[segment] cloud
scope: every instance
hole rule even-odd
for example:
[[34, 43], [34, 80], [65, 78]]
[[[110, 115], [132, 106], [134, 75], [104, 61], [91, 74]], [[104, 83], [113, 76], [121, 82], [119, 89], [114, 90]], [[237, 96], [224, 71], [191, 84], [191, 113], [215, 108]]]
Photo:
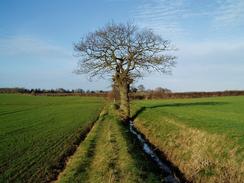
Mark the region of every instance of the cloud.
[[217, 29], [231, 27], [229, 28], [244, 26], [244, 0], [218, 0], [212, 1], [178, 0], [171, 1], [167, 0], [144, 0], [136, 9], [132, 11], [133, 17], [138, 21], [140, 26], [152, 28], [156, 31], [164, 35], [170, 35], [170, 37], [178, 37], [189, 36], [192, 30], [193, 32], [195, 28], [191, 29], [187, 28], [187, 24], [190, 22], [194, 22], [195, 26], [201, 26], [201, 22], [205, 22], [207, 27], [213, 31]]
[[166, 34], [170, 32], [172, 34], [181, 34], [185, 31], [181, 28], [180, 23], [178, 20], [187, 10], [183, 7], [183, 0], [170, 1], [164, 0], [157, 1], [153, 0], [149, 0], [151, 1], [144, 1], [139, 5], [137, 9], [132, 12], [133, 16], [142, 27], [147, 27], [152, 28], [156, 31], [160, 33], [164, 33]]
[[169, 88], [175, 91], [211, 91], [226, 90], [243, 89], [243, 83], [244, 77], [243, 73], [244, 69], [244, 43], [236, 42], [213, 42], [207, 41], [209, 42], [204, 42], [186, 43], [184, 42], [178, 45], [180, 50], [177, 53], [178, 58], [176, 67], [172, 71], [173, 75], [161, 75], [157, 73], [153, 73], [144, 78], [143, 83], [148, 88], [155, 88], [156, 86], [160, 86]]
[[206, 42], [202, 42], [186, 43], [179, 43], [179, 48], [180, 46], [179, 53], [181, 55], [188, 55], [188, 57], [197, 57], [201, 59], [204, 57], [208, 56], [210, 58], [216, 57], [217, 56], [222, 57], [224, 58], [220, 60], [226, 60], [228, 54], [228, 59], [233, 58], [236, 56], [239, 60], [243, 60], [244, 56], [244, 51], [243, 53], [244, 48], [244, 44], [243, 42], [235, 41], [210, 41]]
[[34, 37], [26, 36], [7, 36], [9, 37], [0, 38], [0, 56], [11, 57], [15, 57], [15, 58], [19, 56], [21, 57], [42, 58], [46, 58], [50, 59], [54, 58], [58, 59], [60, 58], [64, 59], [71, 58], [72, 56], [72, 52], [66, 49], [51, 43]]
[[244, 25], [244, 1], [242, 0], [219, 0], [218, 3], [219, 5], [216, 11], [213, 23], [214, 23], [216, 28], [228, 27], [232, 28], [236, 26]]
[[0, 87], [16, 87], [39, 88], [65, 88], [102, 89], [108, 89], [106, 88], [108, 81], [101, 81], [95, 85], [87, 80], [87, 76], [85, 75], [80, 76], [76, 75], [72, 72], [76, 67], [77, 62], [77, 58], [73, 57], [72, 49], [69, 50], [51, 42], [34, 37], [28, 36], [9, 36], [5, 37], [0, 37]]

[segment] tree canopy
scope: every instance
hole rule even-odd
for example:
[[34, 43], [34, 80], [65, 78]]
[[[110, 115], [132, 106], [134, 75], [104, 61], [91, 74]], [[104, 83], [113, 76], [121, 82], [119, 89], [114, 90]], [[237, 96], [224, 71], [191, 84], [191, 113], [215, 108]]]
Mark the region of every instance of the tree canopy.
[[130, 23], [120, 24], [111, 23], [93, 32], [90, 32], [74, 45], [74, 48], [77, 54], [81, 58], [78, 63], [78, 67], [75, 73], [89, 73], [91, 77], [104, 77], [109, 75], [112, 77], [114, 84], [118, 86], [120, 91], [121, 104], [121, 108], [126, 114], [127, 118], [129, 114], [129, 99], [128, 95], [130, 84], [138, 77], [142, 77], [144, 72], [148, 72], [157, 71], [163, 73], [167, 73], [171, 71], [172, 66], [174, 66], [176, 57], [171, 55], [170, 53], [173, 49], [169, 41], [164, 39], [149, 29], [140, 29], [135, 25]]

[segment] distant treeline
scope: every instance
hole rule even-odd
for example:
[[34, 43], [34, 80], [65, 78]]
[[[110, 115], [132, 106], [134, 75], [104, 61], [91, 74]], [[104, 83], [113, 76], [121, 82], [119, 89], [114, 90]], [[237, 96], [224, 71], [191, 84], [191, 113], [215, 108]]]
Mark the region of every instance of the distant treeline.
[[[171, 90], [164, 88], [159, 87], [153, 90], [144, 90], [144, 88], [140, 87], [138, 88], [132, 88], [130, 92], [130, 98], [133, 99], [154, 99], [187, 98], [196, 98], [207, 97], [228, 96], [237, 96], [244, 95], [244, 90], [232, 90], [226, 91], [204, 92], [172, 92]], [[37, 89], [15, 88], [0, 88], [0, 93], [18, 93], [34, 95], [58, 96], [92, 96], [105, 97], [112, 100], [114, 99], [118, 100], [119, 96], [118, 91], [114, 90], [113, 91], [109, 91], [97, 90], [98, 91], [86, 90], [81, 89], [67, 90], [62, 88], [54, 89], [46, 90], [48, 89]]]
[[106, 96], [108, 92], [109, 91], [97, 90], [99, 91], [88, 90], [78, 89], [74, 89], [70, 90], [61, 88], [55, 89], [35, 89], [17, 88], [0, 88], [0, 93], [17, 93], [26, 94], [39, 95], [56, 96], [70, 96], [74, 95], [89, 96]]
[[151, 90], [151, 91], [132, 93], [131, 92], [130, 97], [133, 99], [164, 99], [162, 98], [168, 99], [173, 98], [171, 99], [178, 98], [196, 98], [209, 97], [228, 96], [239, 96], [244, 95], [244, 91], [237, 90], [225, 91], [206, 92], [170, 92], [172, 93], [168, 92], [168, 93]]

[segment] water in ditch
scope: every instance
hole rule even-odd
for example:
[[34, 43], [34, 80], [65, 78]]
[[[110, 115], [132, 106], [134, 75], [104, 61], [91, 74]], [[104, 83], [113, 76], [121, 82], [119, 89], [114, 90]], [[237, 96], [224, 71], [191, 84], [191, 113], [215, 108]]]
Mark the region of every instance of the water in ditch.
[[135, 136], [140, 143], [141, 147], [142, 147], [144, 152], [155, 162], [165, 176], [164, 181], [166, 183], [181, 183], [180, 179], [176, 176], [172, 169], [172, 168], [162, 161], [161, 157], [160, 159], [159, 157], [152, 148], [150, 144], [148, 143], [147, 142], [145, 138], [138, 132], [134, 126], [133, 121], [130, 121], [129, 124], [129, 129], [131, 133]]

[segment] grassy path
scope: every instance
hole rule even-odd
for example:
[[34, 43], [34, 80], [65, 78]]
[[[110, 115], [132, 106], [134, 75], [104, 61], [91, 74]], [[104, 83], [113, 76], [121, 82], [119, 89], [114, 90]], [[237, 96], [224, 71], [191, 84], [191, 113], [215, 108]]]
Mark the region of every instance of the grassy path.
[[66, 168], [60, 175], [57, 182], [88, 182], [92, 183], [97, 182], [101, 183], [114, 182], [124, 182], [128, 183], [133, 182], [162, 182], [162, 177], [157, 172], [157, 170], [151, 163], [144, 154], [134, 142], [128, 131], [120, 121], [115, 116], [110, 110], [109, 112], [101, 116], [85, 140], [79, 147], [74, 155], [70, 159], [67, 164]]

